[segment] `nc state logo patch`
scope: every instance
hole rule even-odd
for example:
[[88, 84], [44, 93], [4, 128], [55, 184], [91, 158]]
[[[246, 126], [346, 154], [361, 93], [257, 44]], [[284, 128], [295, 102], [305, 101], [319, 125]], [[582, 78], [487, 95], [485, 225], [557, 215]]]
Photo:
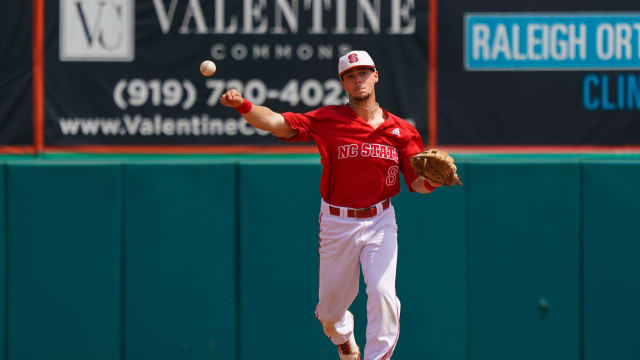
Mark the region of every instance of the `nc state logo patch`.
[[348, 56], [349, 62], [350, 63], [354, 63], [358, 62], [359, 59], [358, 58], [357, 54], [351, 54]]

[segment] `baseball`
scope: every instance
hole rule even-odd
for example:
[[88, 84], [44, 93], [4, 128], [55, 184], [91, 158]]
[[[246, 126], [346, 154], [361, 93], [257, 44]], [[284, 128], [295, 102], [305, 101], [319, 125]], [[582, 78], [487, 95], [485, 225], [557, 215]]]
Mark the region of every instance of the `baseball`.
[[214, 62], [210, 60], [206, 60], [201, 63], [200, 67], [200, 71], [204, 76], [208, 77], [213, 75], [216, 71], [216, 66]]

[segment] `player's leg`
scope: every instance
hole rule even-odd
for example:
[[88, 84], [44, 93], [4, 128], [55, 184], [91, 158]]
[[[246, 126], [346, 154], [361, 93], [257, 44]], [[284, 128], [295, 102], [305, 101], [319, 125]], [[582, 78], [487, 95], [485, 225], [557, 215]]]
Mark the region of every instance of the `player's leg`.
[[390, 208], [381, 215], [381, 219], [375, 224], [372, 235], [363, 249], [361, 255], [361, 261], [364, 278], [367, 286], [367, 328], [366, 335], [367, 341], [364, 353], [364, 360], [377, 360], [390, 358], [396, 344], [399, 332], [400, 303], [396, 295], [395, 286], [397, 258], [397, 230], [393, 208]]
[[325, 333], [336, 346], [349, 341], [353, 333], [353, 317], [347, 310], [357, 295], [359, 284], [359, 257], [361, 245], [356, 244], [357, 225], [353, 220], [327, 215], [321, 217], [321, 223], [319, 255], [319, 300], [316, 311], [316, 315], [323, 327]]

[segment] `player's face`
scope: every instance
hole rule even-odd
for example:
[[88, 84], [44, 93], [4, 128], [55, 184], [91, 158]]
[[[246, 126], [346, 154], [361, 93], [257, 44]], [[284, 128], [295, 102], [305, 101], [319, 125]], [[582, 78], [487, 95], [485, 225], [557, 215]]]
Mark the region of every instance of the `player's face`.
[[356, 68], [343, 74], [341, 81], [343, 87], [350, 97], [356, 100], [361, 101], [365, 100], [370, 97], [374, 90], [375, 85], [378, 81], [378, 72], [369, 68]]

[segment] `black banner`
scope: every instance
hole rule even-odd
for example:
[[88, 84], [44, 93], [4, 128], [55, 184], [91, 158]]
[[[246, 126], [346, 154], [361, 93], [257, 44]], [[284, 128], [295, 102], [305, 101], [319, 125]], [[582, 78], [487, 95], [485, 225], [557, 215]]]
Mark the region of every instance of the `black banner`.
[[[216, 100], [227, 88], [236, 88], [253, 103], [266, 105], [278, 112], [293, 111], [304, 112], [323, 105], [344, 104], [346, 99], [337, 76], [337, 58], [352, 49], [367, 50], [373, 58], [380, 72], [377, 99], [382, 107], [410, 121], [425, 135], [426, 123], [427, 1], [399, 0], [380, 1], [320, 0], [118, 0], [61, 0], [47, 2], [46, 13], [47, 36], [46, 47], [46, 102], [45, 141], [47, 146], [86, 145], [226, 145], [285, 144], [247, 124], [234, 110], [220, 106]], [[199, 74], [199, 64], [208, 58], [217, 64], [217, 73], [208, 79]]]
[[31, 1], [15, 0], [4, 0], [0, 4], [0, 72], [0, 146], [33, 146], [33, 111], [32, 40], [32, 12]]
[[495, 0], [481, 1], [439, 1], [438, 143], [448, 145], [622, 145], [640, 144], [640, 8], [637, 3], [626, 0], [592, 1], [564, 0], [542, 0], [534, 2]]

